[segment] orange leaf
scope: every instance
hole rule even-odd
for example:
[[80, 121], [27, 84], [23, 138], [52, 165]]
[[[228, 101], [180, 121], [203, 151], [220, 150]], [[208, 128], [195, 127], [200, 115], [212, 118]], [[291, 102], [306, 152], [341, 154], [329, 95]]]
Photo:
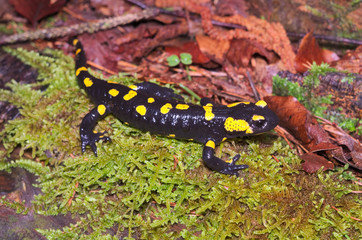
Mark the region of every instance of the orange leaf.
[[202, 35], [198, 35], [197, 37], [196, 35], [196, 40], [202, 53], [203, 53], [214, 60], [219, 63], [223, 63], [225, 55], [229, 49], [230, 47], [230, 42], [227, 40], [215, 40], [207, 36]]
[[340, 58], [334, 52], [327, 50], [321, 49], [315, 39], [313, 35], [312, 31], [305, 35], [300, 44], [295, 61], [295, 67], [297, 72], [302, 73], [303, 73], [308, 70], [313, 62], [316, 62], [319, 66], [322, 62], [329, 63], [337, 60]]

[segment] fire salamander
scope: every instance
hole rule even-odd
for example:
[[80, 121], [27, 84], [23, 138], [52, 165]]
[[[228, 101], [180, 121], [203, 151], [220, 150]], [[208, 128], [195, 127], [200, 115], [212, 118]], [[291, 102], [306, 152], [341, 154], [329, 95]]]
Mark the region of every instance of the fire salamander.
[[215, 146], [226, 139], [261, 133], [272, 129], [278, 124], [278, 117], [266, 106], [266, 102], [261, 100], [255, 103], [243, 102], [232, 103], [226, 106], [215, 104], [209, 99], [205, 98], [201, 100], [201, 106], [185, 103], [182, 97], [176, 94], [170, 89], [159, 86], [153, 83], [147, 82], [126, 86], [116, 83], [95, 78], [87, 70], [86, 57], [80, 42], [76, 39], [71, 42], [75, 47], [75, 61], [76, 66], [75, 73], [79, 83], [96, 105], [83, 119], [80, 126], [81, 150], [84, 152], [88, 144], [97, 156], [96, 142], [100, 140], [109, 141], [110, 137], [104, 136], [105, 132], [98, 132], [94, 131], [97, 121], [111, 113], [120, 120], [140, 130], [174, 138], [193, 140], [204, 144], [202, 159], [207, 167], [215, 171], [225, 174], [238, 175], [238, 170], [245, 169], [249, 165], [236, 165], [235, 162], [241, 157], [237, 154], [231, 161], [226, 162], [214, 156]]

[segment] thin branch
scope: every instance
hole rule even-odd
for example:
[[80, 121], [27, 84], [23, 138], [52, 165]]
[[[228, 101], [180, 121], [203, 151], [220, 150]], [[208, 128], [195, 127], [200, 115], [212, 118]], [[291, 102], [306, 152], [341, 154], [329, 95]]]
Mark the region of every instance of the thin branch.
[[122, 16], [118, 16], [116, 17], [103, 19], [95, 21], [82, 23], [69, 26], [65, 26], [56, 28], [46, 29], [41, 29], [33, 31], [28, 31], [20, 34], [16, 34], [8, 36], [4, 36], [0, 38], [0, 45], [9, 44], [13, 43], [18, 42], [28, 41], [38, 39], [49, 39], [61, 37], [66, 36], [73, 36], [81, 34], [86, 32], [89, 33], [93, 33], [98, 31], [105, 30], [121, 25], [127, 24], [136, 21], [153, 17], [159, 14], [159, 10], [155, 8], [149, 8], [138, 13], [126, 14]]
[[[362, 41], [360, 40], [344, 38], [339, 37], [322, 35], [318, 34], [313, 34], [314, 37], [318, 39], [326, 40], [332, 42], [342, 43], [349, 44], [358, 45], [362, 45]], [[307, 34], [305, 33], [299, 33], [287, 32], [287, 35], [290, 37], [302, 38]]]

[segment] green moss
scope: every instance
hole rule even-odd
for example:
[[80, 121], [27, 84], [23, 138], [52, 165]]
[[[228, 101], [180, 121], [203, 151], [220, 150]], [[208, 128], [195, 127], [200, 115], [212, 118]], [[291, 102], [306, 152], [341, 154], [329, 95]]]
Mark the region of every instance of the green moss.
[[11, 21], [5, 24], [0, 24], [0, 32], [8, 35], [13, 34], [15, 30], [16, 32], [17, 33], [23, 33], [24, 31], [24, 23], [14, 22], [16, 21]]
[[[201, 144], [151, 135], [127, 126], [110, 116], [101, 121], [97, 127], [108, 131], [113, 143], [98, 143], [98, 158], [89, 149], [81, 155], [78, 128], [82, 118], [92, 107], [87, 97], [77, 86], [72, 59], [57, 51], [47, 51], [47, 57], [33, 52], [6, 49], [39, 70], [40, 82], [24, 86], [11, 82], [12, 93], [2, 90], [0, 97], [21, 107], [22, 117], [9, 122], [0, 134], [6, 149], [3, 155], [9, 155], [16, 145], [20, 145], [22, 150], [31, 149], [34, 157], [43, 164], [29, 160], [23, 160], [7, 163], [2, 159], [0, 169], [9, 170], [13, 167], [22, 167], [38, 175], [38, 182], [43, 194], [36, 196], [32, 208], [38, 214], [53, 215], [71, 213], [77, 217], [76, 223], [60, 229], [37, 229], [49, 239], [120, 239], [144, 238], [163, 239], [205, 239], [288, 238], [299, 239], [322, 238], [344, 238], [357, 239], [360, 234], [360, 223], [349, 217], [361, 217], [360, 200], [352, 191], [358, 191], [358, 186], [350, 181], [344, 169], [329, 173], [321, 172], [313, 176], [299, 171], [300, 160], [281, 139], [273, 139], [269, 133], [262, 135], [223, 143], [222, 152], [217, 148], [217, 154], [226, 159], [241, 152], [239, 163], [249, 164], [250, 168], [242, 172], [240, 178], [219, 174], [206, 169], [200, 160], [202, 149]], [[127, 85], [136, 80], [119, 75], [111, 78]], [[44, 91], [35, 90], [44, 85], [49, 87]], [[114, 234], [108, 233], [111, 227]], [[128, 238], [123, 237], [128, 231]]]
[[[324, 63], [320, 65], [313, 63], [308, 76], [304, 77], [303, 87], [296, 82], [291, 82], [286, 78], [282, 78], [277, 75], [273, 77], [273, 93], [280, 96], [293, 96], [297, 98], [304, 106], [314, 114], [321, 117], [328, 119], [333, 122], [335, 122], [341, 127], [346, 130], [350, 132], [356, 132], [360, 135], [362, 135], [362, 127], [360, 126], [362, 122], [360, 119], [354, 118], [348, 118], [347, 116], [343, 115], [341, 110], [333, 111], [327, 111], [328, 107], [333, 103], [331, 94], [324, 96], [315, 96], [313, 93], [314, 89], [318, 87], [320, 83], [319, 76], [323, 76], [329, 72], [336, 72], [337, 70]], [[343, 81], [347, 81], [350, 83], [354, 81], [353, 76], [348, 76], [343, 79]]]
[[[24, 202], [20, 203], [21, 202], [11, 201], [4, 198], [7, 196], [2, 196], [0, 199], [0, 204], [7, 207], [15, 210], [17, 214], [22, 214], [26, 215], [29, 211], [30, 209], [25, 206]], [[13, 223], [15, 221], [16, 223], [16, 218], [11, 218], [11, 215], [8, 220], [9, 220], [9, 223]]]

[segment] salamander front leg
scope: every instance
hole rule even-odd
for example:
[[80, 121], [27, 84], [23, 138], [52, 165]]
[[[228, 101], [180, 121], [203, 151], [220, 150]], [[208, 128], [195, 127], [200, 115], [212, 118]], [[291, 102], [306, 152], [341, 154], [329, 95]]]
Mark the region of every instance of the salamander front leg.
[[228, 163], [214, 156], [215, 142], [211, 140], [209, 140], [205, 145], [203, 151], [203, 160], [206, 166], [212, 170], [225, 174], [234, 175], [238, 176], [238, 171], [250, 167], [247, 165], [235, 165], [235, 163], [240, 157], [239, 153], [236, 157], [235, 155], [231, 163]]
[[104, 135], [104, 134], [108, 133], [105, 131], [101, 132], [97, 132], [93, 130], [97, 123], [97, 121], [105, 116], [109, 113], [109, 111], [105, 105], [102, 104], [100, 105], [90, 111], [83, 119], [80, 128], [81, 148], [82, 152], [85, 152], [86, 146], [89, 145], [96, 156], [97, 156], [97, 151], [96, 142], [100, 140], [109, 141], [110, 141], [110, 138]]

